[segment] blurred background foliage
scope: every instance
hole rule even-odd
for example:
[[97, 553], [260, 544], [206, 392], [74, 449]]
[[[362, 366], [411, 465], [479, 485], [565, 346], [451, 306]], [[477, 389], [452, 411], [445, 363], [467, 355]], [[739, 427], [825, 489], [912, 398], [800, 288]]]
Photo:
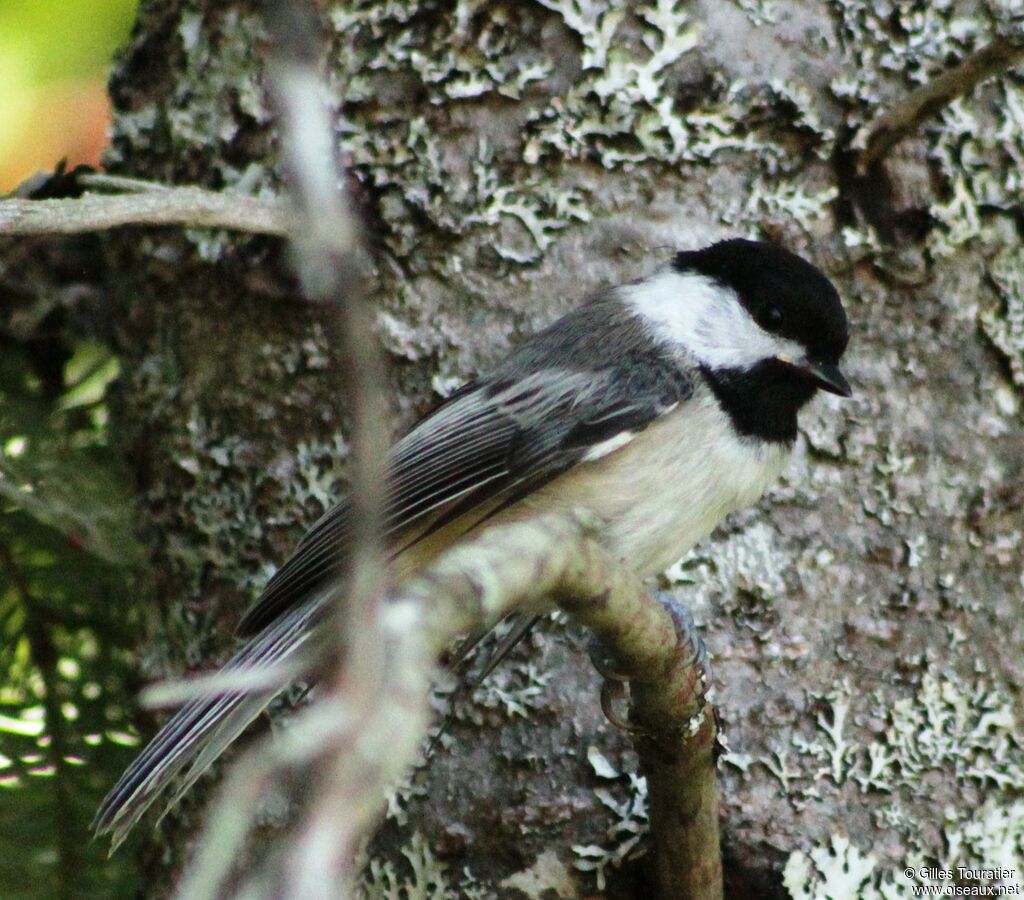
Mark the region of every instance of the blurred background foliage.
[[96, 165], [105, 143], [110, 112], [105, 83], [114, 49], [128, 37], [138, 0], [0, 0], [0, 195], [39, 170], [51, 170], [60, 159], [67, 158], [71, 166], [80, 163]]
[[[135, 690], [129, 649], [136, 550], [130, 527], [130, 491], [121, 466], [107, 444], [108, 396], [118, 376], [118, 360], [78, 313], [83, 303], [102, 304], [101, 254], [95, 237], [0, 244], [0, 723], [0, 899], [13, 900], [134, 896], [137, 885], [131, 850], [107, 861], [106, 847], [92, 840], [87, 828], [101, 796], [132, 757], [135, 740], [127, 724]], [[0, 195], [37, 171], [52, 171], [60, 159], [96, 164], [103, 149], [109, 113], [105, 84], [112, 55], [131, 29], [137, 0], [0, 0]]]

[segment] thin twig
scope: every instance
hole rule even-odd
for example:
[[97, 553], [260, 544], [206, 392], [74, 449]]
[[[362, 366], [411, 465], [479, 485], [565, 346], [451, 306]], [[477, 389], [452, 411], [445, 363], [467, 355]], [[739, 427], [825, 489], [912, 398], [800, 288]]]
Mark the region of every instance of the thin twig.
[[161, 191], [175, 190], [174, 186], [148, 180], [100, 172], [83, 172], [75, 175], [77, 183], [86, 188], [92, 188], [99, 191], [136, 192]]
[[863, 175], [887, 154], [892, 147], [917, 129], [928, 119], [934, 116], [955, 99], [971, 92], [980, 82], [1014, 67], [1024, 61], [1024, 38], [1015, 35], [998, 37], [986, 46], [964, 58], [960, 63], [914, 91], [860, 130], [851, 145], [854, 150], [860, 150], [857, 165], [858, 172]]
[[[381, 603], [386, 573], [383, 532], [385, 465], [389, 440], [384, 368], [364, 281], [367, 269], [357, 229], [342, 187], [344, 176], [318, 70], [321, 45], [318, 22], [310, 4], [297, 0], [264, 4], [264, 14], [274, 45], [267, 72], [280, 115], [283, 154], [299, 216], [291, 240], [305, 295], [325, 304], [328, 328], [351, 419], [350, 489], [347, 497], [353, 514], [347, 549], [345, 579], [338, 592], [334, 618], [335, 666], [317, 702], [337, 719], [354, 715], [357, 735], [373, 734], [370, 727], [381, 705], [394, 701], [384, 690], [391, 680], [388, 647], [381, 621]], [[285, 854], [284, 888], [290, 897], [316, 899], [325, 896], [347, 896], [354, 888], [358, 874], [355, 862], [359, 845], [377, 813], [379, 795], [365, 789], [378, 766], [379, 749], [361, 740], [321, 742], [316, 796]]]
[[[288, 207], [281, 201], [191, 187], [151, 185], [144, 189], [145, 182], [137, 182], [130, 188], [123, 183], [116, 188], [125, 192], [114, 195], [88, 194], [76, 199], [52, 199], [38, 200], [16, 199], [0, 200], [0, 235], [35, 235], [80, 233], [126, 226], [176, 225], [190, 227], [211, 227], [274, 235], [285, 235], [291, 227]], [[106, 175], [107, 187], [115, 187]]]
[[139, 697], [140, 705], [149, 709], [176, 707], [199, 698], [206, 698], [238, 691], [253, 692], [279, 692], [291, 683], [309, 674], [312, 667], [312, 657], [305, 657], [300, 653], [282, 662], [258, 669], [222, 670], [197, 676], [164, 680], [143, 689]]

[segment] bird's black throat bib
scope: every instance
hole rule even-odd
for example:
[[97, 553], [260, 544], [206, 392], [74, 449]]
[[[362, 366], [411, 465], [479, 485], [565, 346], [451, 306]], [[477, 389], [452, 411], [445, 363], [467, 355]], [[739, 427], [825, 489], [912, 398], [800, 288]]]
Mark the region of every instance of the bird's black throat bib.
[[724, 369], [701, 368], [701, 372], [722, 408], [729, 416], [738, 433], [770, 442], [793, 443], [797, 434], [797, 413], [814, 395], [817, 389], [813, 381], [788, 365], [776, 360], [766, 360], [749, 369], [728, 368]]

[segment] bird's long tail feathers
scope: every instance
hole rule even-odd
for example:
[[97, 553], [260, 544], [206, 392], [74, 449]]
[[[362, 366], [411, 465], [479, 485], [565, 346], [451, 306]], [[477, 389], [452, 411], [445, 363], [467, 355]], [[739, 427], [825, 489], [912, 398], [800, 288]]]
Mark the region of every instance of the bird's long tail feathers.
[[[232, 691], [190, 701], [169, 720], [126, 771], [101, 804], [92, 825], [97, 834], [111, 833], [113, 852], [154, 802], [174, 782], [175, 791], [164, 812], [171, 808], [229, 745], [281, 690], [265, 689], [250, 692]], [[261, 670], [284, 661], [301, 646], [323, 614], [325, 603], [323, 597], [316, 597], [288, 612], [258, 634], [224, 666], [223, 671], [238, 673]]]

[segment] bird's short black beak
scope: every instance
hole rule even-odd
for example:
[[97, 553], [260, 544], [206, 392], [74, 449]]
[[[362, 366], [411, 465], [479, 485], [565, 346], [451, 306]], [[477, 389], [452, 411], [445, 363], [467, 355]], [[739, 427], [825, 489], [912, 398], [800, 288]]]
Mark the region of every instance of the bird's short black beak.
[[775, 359], [796, 369], [805, 375], [810, 377], [819, 388], [842, 397], [852, 397], [852, 389], [836, 363], [823, 362], [804, 357], [798, 359], [780, 353]]
[[847, 398], [852, 395], [852, 390], [848, 382], [840, 370], [837, 364], [813, 361], [809, 359], [804, 359], [797, 362], [796, 366], [811, 376], [819, 387], [828, 392]]

